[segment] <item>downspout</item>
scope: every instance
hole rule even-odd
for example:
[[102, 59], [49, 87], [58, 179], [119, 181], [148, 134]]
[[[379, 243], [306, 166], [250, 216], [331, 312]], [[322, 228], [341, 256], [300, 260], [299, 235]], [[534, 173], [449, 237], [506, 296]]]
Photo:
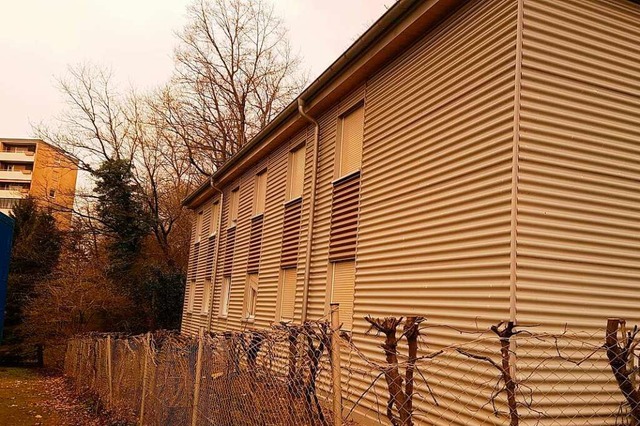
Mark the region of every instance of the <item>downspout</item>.
[[224, 198], [224, 193], [218, 188], [214, 185], [213, 180], [214, 179], [210, 179], [210, 186], [216, 191], [220, 194], [219, 204], [218, 211], [218, 221], [216, 233], [216, 237], [214, 255], [213, 269], [211, 279], [211, 286], [210, 303], [208, 315], [207, 327], [207, 331], [211, 331], [211, 323], [214, 305], [213, 301], [213, 297], [215, 293], [215, 287], [218, 265], [218, 257], [221, 238], [222, 214], [222, 209]]
[[305, 112], [305, 104], [303, 98], [298, 98], [298, 111], [302, 117], [314, 125], [314, 146], [312, 167], [311, 190], [309, 205], [309, 218], [307, 228], [306, 250], [304, 278], [302, 314], [302, 322], [306, 322], [310, 277], [310, 271], [311, 263], [313, 230], [315, 215], [316, 183], [317, 179], [317, 170], [319, 146], [319, 123]]

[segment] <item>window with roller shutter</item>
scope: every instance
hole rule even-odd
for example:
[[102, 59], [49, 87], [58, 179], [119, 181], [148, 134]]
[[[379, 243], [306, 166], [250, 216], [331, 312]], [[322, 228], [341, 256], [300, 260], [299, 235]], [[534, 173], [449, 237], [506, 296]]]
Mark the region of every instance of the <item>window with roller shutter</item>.
[[352, 330], [353, 319], [355, 272], [355, 261], [348, 261], [334, 262], [332, 270], [332, 282], [331, 303], [339, 303], [339, 311], [340, 321], [344, 330]]
[[229, 211], [228, 226], [230, 227], [235, 226], [237, 219], [238, 212], [239, 206], [239, 188], [237, 187], [231, 191], [230, 195], [229, 204]]
[[364, 106], [360, 104], [339, 118], [338, 129], [338, 137], [336, 157], [336, 178], [340, 178], [356, 171], [360, 170], [362, 161], [362, 151], [364, 131]]
[[245, 318], [249, 320], [254, 319], [255, 317], [257, 299], [258, 285], [258, 274], [249, 274], [247, 277], [247, 282], [245, 294]]
[[301, 199], [299, 198], [289, 202], [285, 206], [283, 221], [283, 230], [281, 256], [281, 267], [286, 268], [297, 267], [299, 245], [301, 209], [302, 203]]
[[260, 259], [264, 217], [263, 214], [252, 218], [251, 224], [250, 239], [248, 259], [247, 272], [251, 274], [253, 273], [257, 273], [259, 269]]
[[293, 320], [294, 315], [297, 278], [297, 268], [281, 269], [281, 286], [280, 290], [281, 294], [280, 303], [280, 320], [285, 321], [289, 321]]
[[210, 223], [210, 235], [217, 235], [218, 231], [219, 221], [220, 207], [219, 202], [214, 202], [216, 203], [213, 203], [211, 208]]
[[301, 197], [303, 193], [304, 183], [305, 157], [305, 146], [303, 145], [289, 152], [288, 179], [287, 200], [292, 200]]
[[235, 244], [236, 229], [234, 227], [227, 230], [226, 246], [225, 250], [224, 267], [224, 276], [230, 276], [232, 272], [233, 263], [233, 259]]
[[356, 242], [359, 211], [360, 179], [359, 173], [353, 173], [335, 182], [333, 186], [331, 222], [329, 254], [329, 260], [336, 261], [354, 259], [356, 254]]
[[265, 210], [266, 198], [267, 170], [263, 170], [255, 176], [255, 188], [254, 211], [254, 215], [258, 215], [263, 214]]
[[230, 296], [231, 276], [224, 276], [222, 283], [221, 292], [220, 305], [219, 316], [223, 317], [227, 317], [229, 310]]

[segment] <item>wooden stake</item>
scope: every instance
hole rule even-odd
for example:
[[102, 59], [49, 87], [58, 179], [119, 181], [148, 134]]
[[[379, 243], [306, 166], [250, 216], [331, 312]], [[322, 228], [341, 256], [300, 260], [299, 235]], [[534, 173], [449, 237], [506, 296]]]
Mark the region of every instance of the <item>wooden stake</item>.
[[331, 361], [333, 385], [333, 417], [335, 426], [342, 426], [342, 405], [341, 382], [341, 367], [340, 362], [341, 358], [340, 349], [340, 335], [339, 304], [335, 303], [330, 304], [331, 314], [331, 327], [332, 331], [331, 336]]
[[144, 353], [143, 376], [142, 390], [141, 399], [140, 411], [139, 416], [139, 425], [143, 426], [144, 422], [145, 398], [146, 393], [147, 389], [148, 373], [148, 359], [150, 355], [151, 350], [150, 345], [150, 333], [147, 333], [145, 337]]
[[109, 403], [112, 404], [113, 402], [113, 386], [112, 363], [112, 336], [108, 334], [107, 339], [106, 353], [107, 367], [108, 380], [109, 394]]
[[196, 363], [195, 374], [195, 380], [191, 421], [191, 426], [196, 426], [197, 420], [197, 416], [199, 397], [201, 384], [202, 368], [203, 349], [204, 343], [204, 329], [205, 328], [201, 327], [199, 332], [198, 343], [198, 347]]

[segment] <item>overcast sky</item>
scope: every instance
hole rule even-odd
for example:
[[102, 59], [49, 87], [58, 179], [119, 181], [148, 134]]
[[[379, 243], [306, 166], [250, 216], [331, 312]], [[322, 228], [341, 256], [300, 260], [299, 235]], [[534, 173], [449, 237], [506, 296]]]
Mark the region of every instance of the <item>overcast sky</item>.
[[[168, 80], [172, 69], [172, 52], [176, 42], [175, 33], [184, 25], [186, 7], [190, 0], [0, 0], [0, 137], [31, 137], [31, 123], [50, 120], [61, 109], [61, 98], [55, 86], [55, 78], [64, 74], [68, 65], [87, 61], [110, 67], [121, 85], [140, 89], [151, 88]], [[300, 52], [313, 80], [327, 67], [392, 4], [395, 0], [271, 0], [289, 28], [292, 46]]]

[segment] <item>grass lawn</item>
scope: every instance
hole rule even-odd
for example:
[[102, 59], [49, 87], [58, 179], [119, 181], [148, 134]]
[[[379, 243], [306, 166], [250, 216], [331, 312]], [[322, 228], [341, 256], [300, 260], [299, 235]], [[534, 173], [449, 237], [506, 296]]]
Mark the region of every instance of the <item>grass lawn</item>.
[[19, 368], [6, 368], [0, 367], [0, 424], [15, 426], [37, 425], [66, 426], [94, 425], [98, 426], [109, 425], [107, 421], [92, 414], [88, 407], [72, 395], [61, 377], [44, 374], [37, 369]]

